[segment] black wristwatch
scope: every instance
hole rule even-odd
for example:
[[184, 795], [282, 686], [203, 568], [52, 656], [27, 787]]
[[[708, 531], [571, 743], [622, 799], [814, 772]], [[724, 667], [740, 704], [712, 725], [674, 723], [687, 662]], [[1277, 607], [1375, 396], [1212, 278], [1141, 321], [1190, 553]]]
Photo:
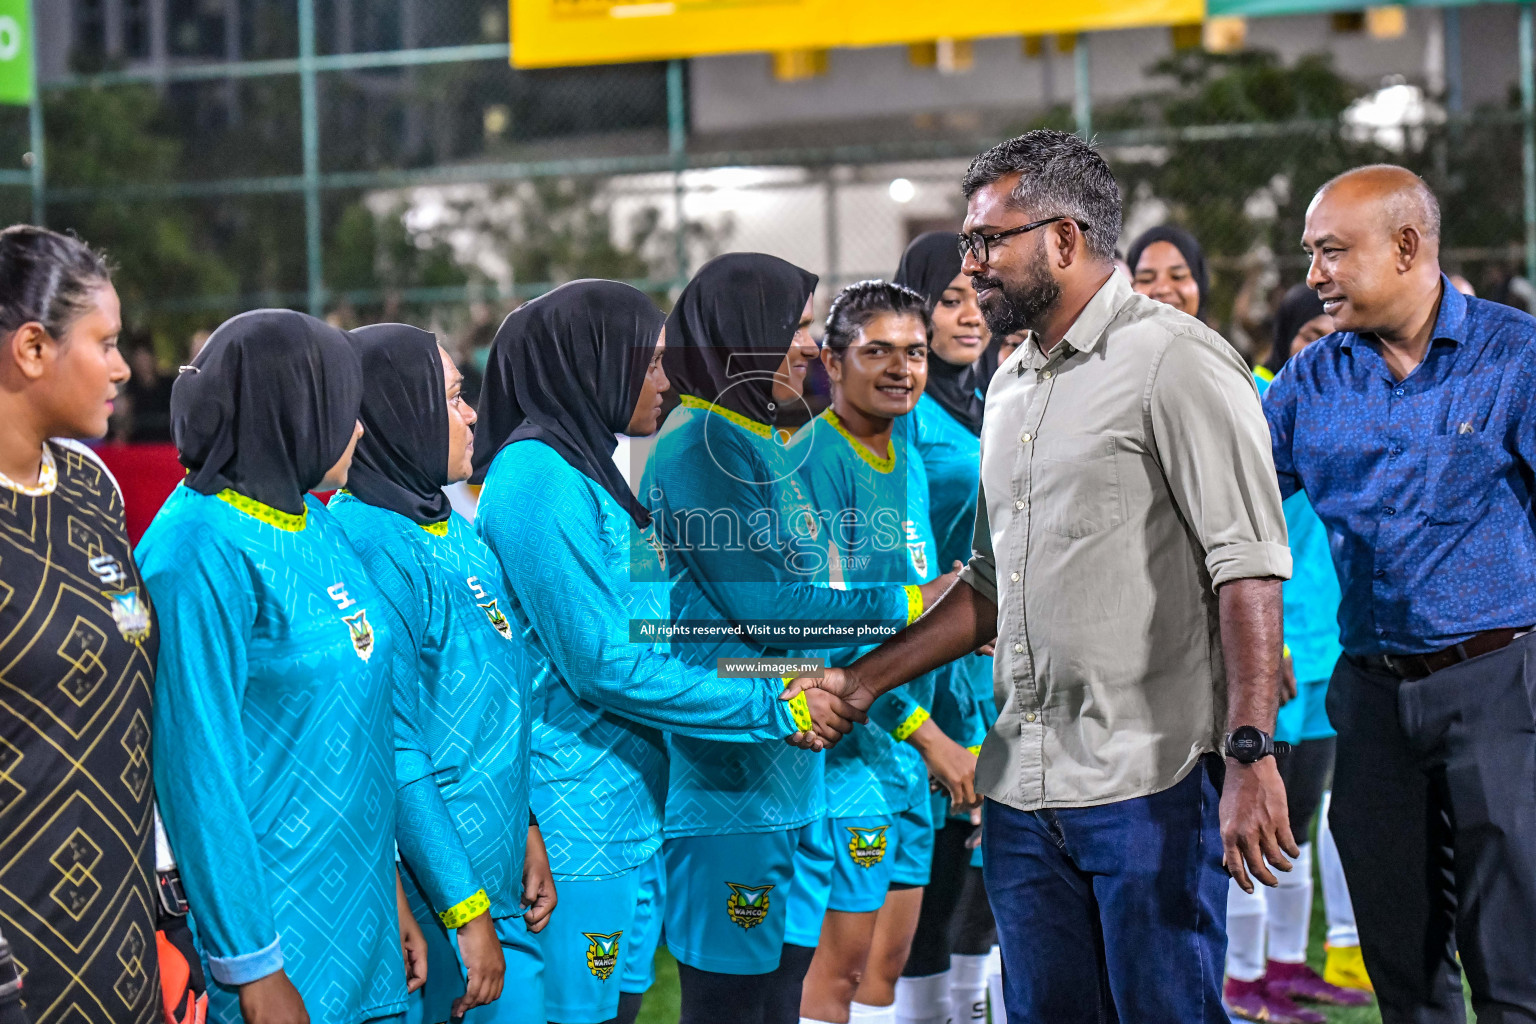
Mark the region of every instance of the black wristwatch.
[[1239, 727], [1226, 735], [1224, 743], [1224, 754], [1243, 764], [1253, 764], [1267, 756], [1285, 754], [1290, 751], [1290, 744], [1283, 741], [1276, 741], [1267, 733], [1253, 726], [1244, 726]]

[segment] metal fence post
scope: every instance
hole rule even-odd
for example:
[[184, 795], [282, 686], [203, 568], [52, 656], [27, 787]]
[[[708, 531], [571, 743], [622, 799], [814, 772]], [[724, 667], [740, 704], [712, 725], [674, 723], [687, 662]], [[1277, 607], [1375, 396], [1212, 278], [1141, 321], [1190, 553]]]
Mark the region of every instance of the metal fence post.
[[1073, 51], [1074, 61], [1074, 97], [1073, 110], [1077, 134], [1085, 140], [1091, 140], [1092, 134], [1091, 59], [1090, 52], [1090, 34], [1082, 31], [1077, 37]]
[[1536, 65], [1536, 57], [1533, 53], [1533, 10], [1529, 0], [1521, 4], [1519, 16], [1520, 76], [1523, 138], [1522, 157], [1524, 204], [1526, 275], [1528, 281], [1536, 281]]
[[298, 0], [299, 69], [301, 98], [303, 177], [305, 208], [305, 225], [308, 309], [311, 315], [322, 316], [324, 309], [323, 257], [321, 231], [319, 141], [314, 0]]
[[686, 232], [683, 172], [686, 168], [687, 121], [684, 78], [684, 61], [671, 60], [667, 68], [668, 141], [673, 173], [675, 285], [679, 290], [686, 285], [689, 275]]
[[38, 25], [37, 0], [32, 0], [28, 22], [28, 44], [31, 49], [31, 84], [32, 94], [29, 109], [29, 142], [31, 154], [31, 175], [32, 221], [35, 225], [44, 226], [46, 218], [45, 138], [43, 115], [43, 99], [39, 83], [39, 52], [36, 39]]

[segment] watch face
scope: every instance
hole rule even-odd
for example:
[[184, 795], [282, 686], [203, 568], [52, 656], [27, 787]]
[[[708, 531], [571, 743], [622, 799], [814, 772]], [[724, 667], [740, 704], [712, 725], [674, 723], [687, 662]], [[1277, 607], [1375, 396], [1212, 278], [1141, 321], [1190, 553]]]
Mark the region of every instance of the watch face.
[[1249, 726], [1243, 726], [1233, 731], [1230, 738], [1230, 746], [1233, 756], [1242, 761], [1256, 760], [1263, 754], [1263, 733], [1255, 727]]

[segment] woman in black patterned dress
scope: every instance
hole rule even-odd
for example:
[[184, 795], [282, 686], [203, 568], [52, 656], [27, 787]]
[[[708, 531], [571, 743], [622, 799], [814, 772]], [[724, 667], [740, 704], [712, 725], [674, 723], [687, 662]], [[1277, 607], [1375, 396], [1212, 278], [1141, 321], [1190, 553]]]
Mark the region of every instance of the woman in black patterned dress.
[[103, 436], [114, 397], [130, 373], [117, 348], [121, 309], [104, 260], [77, 239], [23, 224], [0, 231], [0, 925], [22, 976], [21, 1003], [33, 1024], [153, 1024], [159, 1017], [150, 706], [157, 640], [153, 615], [132, 557], [120, 494], [108, 471], [79, 440]]

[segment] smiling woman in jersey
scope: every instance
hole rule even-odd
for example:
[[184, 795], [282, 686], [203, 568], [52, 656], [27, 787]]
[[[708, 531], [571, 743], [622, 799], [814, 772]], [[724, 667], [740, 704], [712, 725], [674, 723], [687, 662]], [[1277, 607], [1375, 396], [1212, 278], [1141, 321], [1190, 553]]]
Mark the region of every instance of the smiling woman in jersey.
[[451, 509], [443, 486], [470, 477], [475, 413], [460, 396], [462, 376], [433, 334], [404, 324], [379, 324], [352, 331], [362, 359], [365, 390], [360, 416], [365, 427], [345, 489], [329, 505], [381, 594], [379, 614], [395, 638], [394, 705], [398, 835], [407, 893], [435, 956], [426, 987], [415, 997], [408, 1019], [431, 1022], [467, 1015], [472, 1024], [543, 1019], [541, 956], [533, 935], [546, 924], [555, 896], [540, 830], [529, 823], [530, 690], [542, 661], [507, 618], [508, 599], [495, 559], [468, 521]]
[[[914, 239], [903, 255], [894, 280], [924, 296], [933, 322], [927, 384], [910, 418], [910, 435], [925, 469], [930, 501], [930, 519], [941, 566], [970, 561], [980, 474], [980, 437], [983, 407], [980, 391], [1005, 355], [992, 343], [952, 232], [931, 232]], [[958, 1016], [985, 999], [987, 956], [995, 940], [995, 926], [981, 878], [980, 852], [969, 847], [975, 828], [971, 811], [954, 809], [944, 794], [935, 793], [933, 808], [935, 830], [932, 872], [923, 893], [921, 915], [898, 983], [897, 1000], [904, 1012], [916, 1018]], [[969, 654], [937, 671], [931, 713], [941, 730], [975, 755], [997, 716], [993, 696], [993, 661], [989, 655]], [[891, 971], [873, 966], [900, 954], [901, 947], [891, 948], [883, 926], [877, 934], [869, 980]]]
[[[801, 1016], [816, 1021], [846, 1021], [852, 1004], [867, 1012], [889, 1009], [917, 920], [933, 847], [928, 780], [931, 773], [963, 807], [972, 805], [975, 756], [946, 736], [930, 715], [936, 674], [930, 673], [883, 697], [870, 708], [868, 724], [858, 726], [826, 756], [826, 825], [833, 856], [829, 895], [818, 948], [805, 981]], [[834, 580], [851, 590], [894, 584], [924, 584], [940, 576], [939, 552], [930, 525], [930, 498], [925, 468], [905, 429], [895, 430], [922, 397], [930, 370], [927, 300], [909, 289], [878, 280], [849, 285], [835, 299], [828, 316], [822, 359], [832, 383], [832, 405], [797, 434], [789, 450], [835, 554]], [[874, 644], [829, 653], [829, 664], [846, 666]], [[870, 959], [878, 931], [883, 955]]]
[[[310, 492], [344, 485], [358, 436], [363, 382], [359, 355], [345, 333], [305, 314], [259, 309], [222, 324], [172, 388], [172, 427], [180, 459], [189, 472], [154, 519], [137, 552], [163, 628], [156, 681], [154, 771], [159, 800], [211, 972], [209, 1019], [350, 1024], [400, 1014], [406, 1006], [407, 979], [401, 968], [402, 933], [409, 933], [413, 988], [419, 986], [424, 944], [399, 891], [394, 858], [394, 761], [390, 709], [392, 643], [381, 598], [337, 523]], [[352, 955], [331, 955], [339, 931]]]
[[577, 280], [528, 303], [506, 318], [493, 343], [476, 426], [474, 464], [484, 480], [475, 526], [500, 565], [515, 628], [529, 637], [548, 664], [535, 686], [533, 798], [560, 893], [560, 910], [538, 937], [544, 954], [547, 1019], [568, 1024], [634, 1019], [639, 999], [628, 999], [620, 1015], [620, 992], [644, 992], [658, 935], [659, 865], [663, 802], [668, 771], [664, 732], [738, 744], [779, 743], [812, 726], [835, 730], [833, 705], [789, 706], [778, 700], [781, 680], [727, 679], [679, 660], [632, 629], [668, 617], [668, 571], [648, 513], [632, 494], [612, 458], [618, 432], [643, 437], [656, 431], [668, 380], [662, 369], [664, 317], [644, 294], [624, 284]]

